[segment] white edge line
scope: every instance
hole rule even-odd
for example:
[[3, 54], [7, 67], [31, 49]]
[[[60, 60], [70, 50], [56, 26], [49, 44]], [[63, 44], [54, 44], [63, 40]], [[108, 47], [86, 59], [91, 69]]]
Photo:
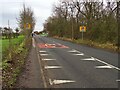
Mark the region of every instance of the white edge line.
[[115, 69], [120, 71], [120, 68], [114, 66], [105, 62], [95, 58], [96, 61], [100, 62], [109, 66]]
[[45, 78], [41, 64], [39, 54], [37, 54], [40, 67], [41, 75], [43, 82], [45, 88], [47, 88], [47, 84], [45, 80]]
[[32, 45], [35, 49], [35, 41], [33, 37], [32, 40]]

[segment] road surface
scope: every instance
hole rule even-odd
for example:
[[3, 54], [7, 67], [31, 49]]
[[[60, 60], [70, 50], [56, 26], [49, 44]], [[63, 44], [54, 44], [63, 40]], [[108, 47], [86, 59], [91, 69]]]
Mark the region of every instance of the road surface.
[[38, 36], [36, 35], [33, 41], [33, 47], [36, 48], [38, 55], [39, 59], [39, 63], [42, 69], [41, 68], [41, 73], [43, 76], [44, 85], [45, 87], [60, 88], [118, 88], [118, 84], [120, 80], [118, 77], [118, 73], [120, 70], [120, 69], [118, 66], [118, 54], [99, 49], [94, 48], [86, 46], [76, 44], [69, 42], [56, 39], [47, 37]]

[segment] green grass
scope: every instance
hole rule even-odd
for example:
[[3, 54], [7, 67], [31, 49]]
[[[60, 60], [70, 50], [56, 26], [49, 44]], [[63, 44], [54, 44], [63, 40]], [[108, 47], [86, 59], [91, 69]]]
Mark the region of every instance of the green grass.
[[2, 43], [2, 49], [1, 47], [2, 50], [1, 51], [3, 52], [10, 47], [8, 46], [11, 45], [11, 46], [19, 44], [23, 41], [24, 37], [22, 34], [21, 36], [20, 36], [17, 38], [15, 38], [11, 39], [11, 44], [9, 44], [9, 39], [4, 39], [0, 40], [0, 43]]

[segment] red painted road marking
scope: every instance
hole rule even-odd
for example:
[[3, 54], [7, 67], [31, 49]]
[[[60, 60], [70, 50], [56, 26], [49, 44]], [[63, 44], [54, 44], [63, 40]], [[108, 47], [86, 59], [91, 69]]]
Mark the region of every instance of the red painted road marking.
[[41, 43], [37, 45], [41, 48], [69, 48], [69, 47], [59, 44], [60, 45], [56, 44], [46, 44], [48, 43], [44, 44], [46, 43]]

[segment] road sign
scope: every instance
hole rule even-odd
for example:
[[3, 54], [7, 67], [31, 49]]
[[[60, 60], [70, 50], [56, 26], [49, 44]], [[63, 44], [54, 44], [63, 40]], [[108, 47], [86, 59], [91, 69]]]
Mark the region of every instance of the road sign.
[[25, 25], [24, 23], [24, 28], [27, 29], [31, 29], [31, 24], [27, 23]]
[[80, 26], [80, 32], [86, 32], [86, 26]]

